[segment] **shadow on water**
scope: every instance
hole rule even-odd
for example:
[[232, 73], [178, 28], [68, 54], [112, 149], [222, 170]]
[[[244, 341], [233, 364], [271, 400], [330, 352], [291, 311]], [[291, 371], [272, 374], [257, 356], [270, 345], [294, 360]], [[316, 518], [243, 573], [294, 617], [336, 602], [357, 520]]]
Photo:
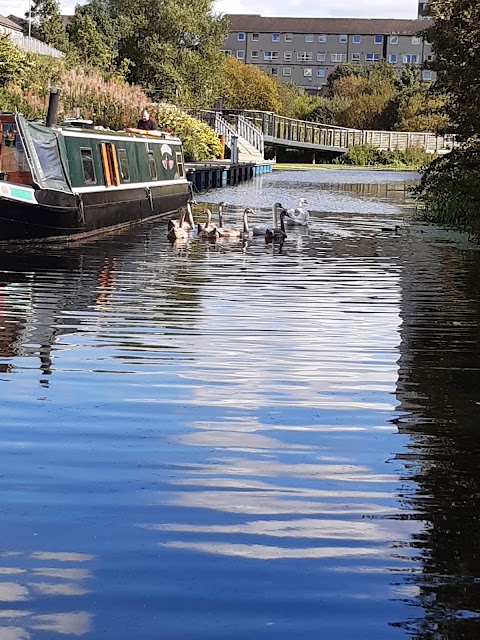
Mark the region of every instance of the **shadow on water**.
[[480, 322], [480, 262], [477, 250], [466, 250], [417, 237], [409, 245], [402, 276], [402, 339], [397, 397], [401, 414], [396, 422], [400, 432], [408, 435], [410, 440], [406, 452], [399, 456], [405, 463], [405, 486], [402, 499], [412, 518], [422, 522], [422, 531], [409, 544], [421, 563], [421, 571], [409, 579], [414, 594], [411, 604], [424, 610], [424, 614], [400, 625], [417, 639], [438, 638], [473, 639], [479, 636], [480, 612], [480, 553], [478, 545], [478, 524], [480, 519], [480, 337], [478, 330]]
[[[243, 186], [228, 190], [229, 216], [237, 224], [242, 206], [254, 205], [260, 221], [269, 220], [268, 202], [294, 200], [307, 191], [314, 212], [309, 233], [293, 229], [283, 246], [265, 244], [263, 239], [212, 244], [196, 240], [172, 247], [166, 240], [164, 222], [74, 248], [0, 254], [0, 397], [3, 408], [0, 445], [2, 536], [0, 555], [0, 639], [9, 640], [69, 637], [149, 640], [163, 634], [167, 639], [322, 638], [357, 639], [359, 628], [368, 640], [403, 638], [475, 638], [478, 621], [477, 525], [479, 517], [478, 426], [480, 271], [478, 252], [422, 225], [406, 225], [403, 192], [407, 176], [334, 171], [315, 182], [295, 173], [281, 190], [281, 175], [265, 177], [245, 191]], [[206, 200], [218, 203], [226, 191], [207, 194]]]

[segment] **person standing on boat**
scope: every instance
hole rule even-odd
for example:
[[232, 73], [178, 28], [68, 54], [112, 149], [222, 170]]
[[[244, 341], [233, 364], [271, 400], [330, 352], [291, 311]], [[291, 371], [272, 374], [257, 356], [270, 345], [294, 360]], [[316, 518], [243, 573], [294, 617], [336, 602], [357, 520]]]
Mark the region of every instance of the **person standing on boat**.
[[137, 125], [137, 129], [148, 130], [157, 130], [157, 124], [154, 118], [150, 116], [148, 109], [143, 109], [141, 113], [141, 117]]

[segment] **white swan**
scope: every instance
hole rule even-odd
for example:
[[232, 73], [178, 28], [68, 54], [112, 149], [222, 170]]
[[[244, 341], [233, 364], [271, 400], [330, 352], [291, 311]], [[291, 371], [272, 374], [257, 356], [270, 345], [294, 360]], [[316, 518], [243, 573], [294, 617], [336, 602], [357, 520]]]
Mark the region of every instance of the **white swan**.
[[283, 207], [279, 202], [275, 202], [272, 207], [272, 223], [261, 223], [252, 227], [252, 236], [265, 236], [267, 230], [271, 230], [276, 228], [278, 223], [278, 219], [277, 214], [278, 209], [283, 209]]
[[308, 204], [308, 201], [303, 197], [299, 199], [298, 205], [296, 208], [288, 209], [286, 222], [287, 226], [308, 226], [309, 220], [309, 211], [302, 207], [304, 204]]

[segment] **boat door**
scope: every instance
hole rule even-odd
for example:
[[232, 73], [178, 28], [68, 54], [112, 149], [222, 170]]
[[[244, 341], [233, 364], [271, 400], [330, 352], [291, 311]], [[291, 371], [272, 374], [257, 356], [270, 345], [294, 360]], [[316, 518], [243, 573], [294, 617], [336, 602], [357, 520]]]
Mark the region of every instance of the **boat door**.
[[116, 148], [114, 143], [102, 142], [100, 145], [102, 164], [106, 187], [114, 186], [118, 186], [121, 182]]

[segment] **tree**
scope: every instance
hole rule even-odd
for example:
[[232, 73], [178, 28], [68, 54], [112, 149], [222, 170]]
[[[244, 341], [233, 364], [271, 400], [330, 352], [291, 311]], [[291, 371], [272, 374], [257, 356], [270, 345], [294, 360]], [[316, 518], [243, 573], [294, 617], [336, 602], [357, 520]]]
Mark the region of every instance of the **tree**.
[[69, 28], [69, 35], [71, 43], [83, 61], [101, 69], [107, 69], [111, 67], [116, 54], [114, 50], [109, 47], [105, 40], [99, 32], [93, 19], [89, 15], [76, 14]]
[[56, 0], [33, 0], [31, 8], [32, 26], [32, 36], [47, 43], [60, 50], [66, 51], [68, 47], [68, 42], [66, 33], [60, 13], [59, 4]]
[[220, 49], [224, 42], [229, 29], [228, 20], [220, 15], [213, 13], [213, 0], [152, 0], [148, 3], [139, 3], [135, 0], [111, 0], [112, 16], [119, 31], [119, 59], [127, 58], [133, 62], [129, 75], [130, 80], [141, 84], [158, 98], [180, 101], [185, 107], [210, 106], [221, 94], [221, 79], [223, 68], [224, 56]]
[[84, 5], [77, 5], [73, 19], [67, 28], [68, 37], [72, 46], [83, 60], [94, 66], [104, 69], [110, 68], [118, 53], [118, 40], [108, 7], [103, 0], [90, 0]]
[[480, 124], [478, 116], [480, 104], [480, 5], [477, 0], [432, 0], [429, 13], [433, 19], [432, 25], [425, 31], [424, 36], [432, 45], [434, 59], [430, 66], [437, 74], [435, 85], [437, 92], [446, 96], [443, 112], [450, 120], [450, 130], [456, 134], [459, 147], [431, 163], [424, 174], [417, 193], [423, 199], [429, 215], [436, 221], [457, 226], [463, 225], [480, 233], [480, 194], [477, 186], [480, 180]]
[[253, 65], [244, 64], [244, 63], [229, 55], [225, 62], [225, 67], [223, 83], [223, 92], [225, 107], [229, 109], [249, 109], [266, 111], [281, 112], [281, 103], [276, 79], [262, 71]]
[[430, 15], [433, 19], [433, 23], [425, 32], [425, 37], [432, 45], [434, 59], [430, 66], [437, 74], [436, 86], [438, 91], [447, 95], [445, 110], [452, 124], [451, 128], [461, 140], [465, 140], [480, 133], [480, 123], [478, 115], [480, 108], [480, 3], [476, 0], [432, 0], [429, 6]]

